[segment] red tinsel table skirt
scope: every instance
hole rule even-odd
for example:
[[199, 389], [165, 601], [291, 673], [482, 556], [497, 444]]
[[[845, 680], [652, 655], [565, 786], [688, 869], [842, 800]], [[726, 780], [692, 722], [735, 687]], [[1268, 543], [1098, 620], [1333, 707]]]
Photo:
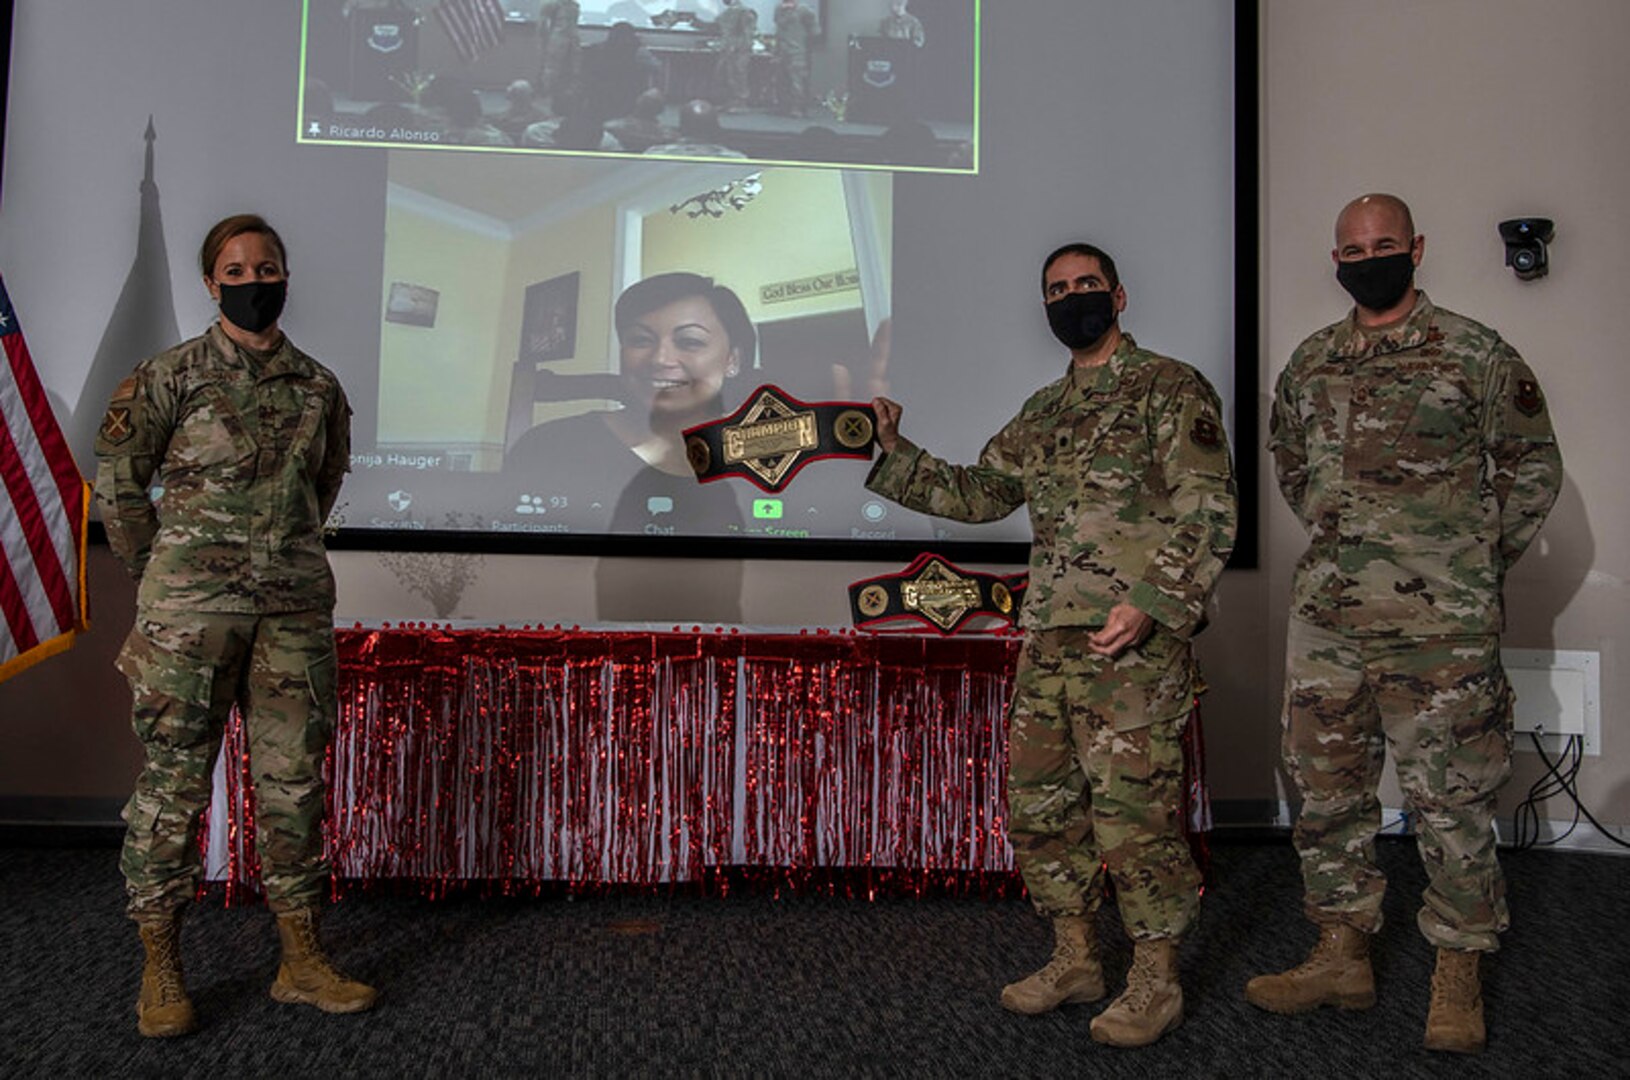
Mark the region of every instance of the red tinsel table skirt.
[[[1021, 638], [878, 636], [832, 633], [663, 632], [359, 627], [337, 632], [340, 666], [338, 727], [329, 753], [326, 850], [336, 880], [412, 879], [431, 893], [468, 881], [491, 882], [505, 892], [550, 883], [645, 886], [717, 879], [721, 871], [754, 873], [793, 886], [833, 872], [859, 872], [871, 886], [919, 891], [956, 878], [1015, 881], [1005, 830], [1006, 705]], [[226, 732], [208, 846], [212, 877], [225, 880], [229, 903], [259, 890], [252, 789], [242, 723], [235, 715]], [[1188, 726], [1188, 819], [1196, 831], [1208, 828], [1198, 717]]]

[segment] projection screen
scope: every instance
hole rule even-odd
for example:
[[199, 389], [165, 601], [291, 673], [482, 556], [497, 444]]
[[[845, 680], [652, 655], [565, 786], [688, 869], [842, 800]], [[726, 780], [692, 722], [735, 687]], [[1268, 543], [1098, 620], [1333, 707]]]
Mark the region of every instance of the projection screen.
[[[253, 209], [278, 227], [289, 247], [290, 301], [282, 325], [294, 342], [338, 373], [354, 410], [352, 468], [333, 521], [336, 545], [891, 558], [923, 549], [1015, 555], [1030, 536], [1023, 513], [978, 527], [931, 520], [870, 495], [863, 460], [814, 461], [777, 493], [734, 480], [698, 485], [684, 460], [682, 426], [736, 410], [766, 383], [808, 403], [891, 396], [904, 404], [903, 432], [936, 454], [967, 463], [1033, 391], [1062, 374], [1068, 357], [1046, 330], [1038, 277], [1044, 253], [1084, 238], [1114, 253], [1130, 300], [1122, 325], [1143, 345], [1195, 364], [1220, 391], [1233, 432], [1255, 389], [1236, 384], [1237, 310], [1236, 10], [1232, 0], [911, 0], [921, 39], [890, 24], [886, 0], [802, 0], [814, 29], [784, 29], [774, 0], [754, 0], [757, 36], [732, 60], [717, 0], [585, 2], [569, 35], [552, 0], [258, 3], [253, 0], [17, 0], [14, 24], [0, 263], [38, 364], [86, 474], [94, 431], [113, 388], [141, 358], [201, 332], [214, 316], [195, 256], [205, 229], [224, 214]], [[617, 299], [641, 281], [695, 274], [739, 300], [740, 319], [684, 298], [617, 320]]]

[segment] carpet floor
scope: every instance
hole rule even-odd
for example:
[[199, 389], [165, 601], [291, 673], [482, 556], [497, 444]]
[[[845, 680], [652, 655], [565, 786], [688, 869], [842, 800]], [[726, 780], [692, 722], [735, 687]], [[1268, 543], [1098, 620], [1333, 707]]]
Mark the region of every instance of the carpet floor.
[[[187, 1039], [143, 1040], [134, 1027], [141, 947], [125, 917], [116, 853], [105, 848], [0, 847], [0, 1077], [694, 1076], [1039, 1077], [1563, 1077], [1573, 1080], [1630, 1076], [1630, 1038], [1620, 1010], [1630, 969], [1630, 858], [1536, 850], [1504, 856], [1514, 925], [1484, 969], [1490, 1046], [1479, 1058], [1430, 1054], [1420, 1047], [1433, 953], [1413, 926], [1424, 878], [1411, 840], [1383, 839], [1379, 854], [1392, 884], [1374, 957], [1381, 1000], [1373, 1010], [1280, 1017], [1253, 1009], [1241, 996], [1249, 976], [1297, 963], [1313, 939], [1300, 917], [1296, 857], [1287, 842], [1218, 843], [1201, 921], [1182, 951], [1186, 1022], [1151, 1048], [1125, 1052], [1092, 1043], [1086, 1025], [1101, 1005], [1071, 1006], [1038, 1018], [1008, 1014], [996, 1003], [1001, 986], [1046, 961], [1050, 932], [1024, 901], [952, 897], [865, 900], [756, 893], [493, 897], [353, 896], [330, 910], [323, 934], [340, 966], [383, 989], [380, 1005], [368, 1014], [335, 1016], [273, 1002], [266, 992], [276, 968], [275, 935], [265, 909], [202, 903], [191, 908], [183, 934], [187, 979], [203, 1028]], [[1122, 982], [1130, 948], [1107, 908], [1101, 926], [1112, 995]]]

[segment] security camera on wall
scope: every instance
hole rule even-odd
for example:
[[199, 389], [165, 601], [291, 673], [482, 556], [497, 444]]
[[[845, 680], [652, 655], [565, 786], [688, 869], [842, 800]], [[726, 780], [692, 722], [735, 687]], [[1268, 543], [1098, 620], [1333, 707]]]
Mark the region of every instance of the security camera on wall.
[[1551, 219], [1532, 217], [1523, 217], [1500, 222], [1498, 228], [1505, 246], [1505, 265], [1511, 267], [1518, 278], [1526, 281], [1545, 276], [1548, 272], [1547, 244], [1553, 239], [1554, 225]]

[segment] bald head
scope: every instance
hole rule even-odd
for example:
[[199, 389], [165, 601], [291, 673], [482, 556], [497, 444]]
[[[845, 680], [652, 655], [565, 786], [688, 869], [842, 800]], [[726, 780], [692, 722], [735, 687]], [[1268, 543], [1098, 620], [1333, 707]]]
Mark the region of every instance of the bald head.
[[1414, 237], [1414, 227], [1411, 211], [1403, 200], [1394, 195], [1382, 193], [1374, 193], [1361, 196], [1348, 203], [1338, 216], [1336, 224], [1336, 238], [1338, 249], [1341, 245], [1344, 227], [1351, 227], [1356, 219], [1364, 219], [1373, 226], [1379, 226], [1388, 231], [1395, 231], [1406, 241]]
[[1416, 235], [1410, 209], [1400, 198], [1389, 194], [1368, 194], [1355, 199], [1344, 207], [1336, 220], [1335, 241], [1332, 257], [1337, 264], [1406, 252], [1412, 253], [1414, 265], [1419, 265], [1424, 251], [1424, 238]]

